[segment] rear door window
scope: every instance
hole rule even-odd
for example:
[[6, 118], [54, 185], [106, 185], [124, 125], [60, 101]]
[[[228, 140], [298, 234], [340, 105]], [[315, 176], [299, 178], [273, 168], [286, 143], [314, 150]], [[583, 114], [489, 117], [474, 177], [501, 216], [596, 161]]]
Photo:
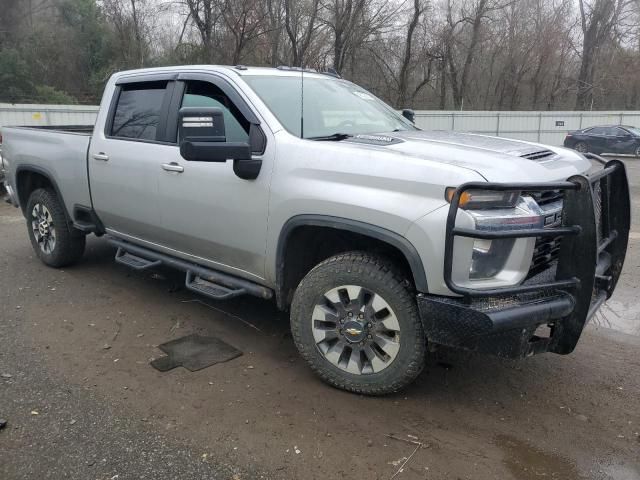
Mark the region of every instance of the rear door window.
[[160, 119], [160, 114], [167, 86], [166, 82], [153, 82], [130, 84], [123, 85], [118, 100], [114, 116], [110, 135], [118, 138], [148, 140], [153, 141], [157, 140], [157, 131]]

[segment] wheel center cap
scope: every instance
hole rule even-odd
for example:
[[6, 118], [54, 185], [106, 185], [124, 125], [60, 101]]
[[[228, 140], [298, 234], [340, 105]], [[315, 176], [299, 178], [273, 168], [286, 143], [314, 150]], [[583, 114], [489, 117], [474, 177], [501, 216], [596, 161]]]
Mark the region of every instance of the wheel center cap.
[[46, 235], [48, 232], [48, 224], [44, 221], [39, 224], [39, 230], [42, 235]]
[[365, 339], [366, 333], [364, 325], [359, 322], [355, 321], [349, 321], [344, 325], [343, 333], [347, 341], [354, 343], [358, 343]]

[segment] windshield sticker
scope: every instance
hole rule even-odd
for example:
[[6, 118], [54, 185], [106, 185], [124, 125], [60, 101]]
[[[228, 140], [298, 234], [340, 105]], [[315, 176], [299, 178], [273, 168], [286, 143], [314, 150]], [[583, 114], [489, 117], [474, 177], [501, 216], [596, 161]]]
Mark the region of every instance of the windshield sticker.
[[374, 100], [374, 97], [369, 94], [365, 92], [357, 91], [352, 91], [352, 93], [362, 99], [367, 100]]

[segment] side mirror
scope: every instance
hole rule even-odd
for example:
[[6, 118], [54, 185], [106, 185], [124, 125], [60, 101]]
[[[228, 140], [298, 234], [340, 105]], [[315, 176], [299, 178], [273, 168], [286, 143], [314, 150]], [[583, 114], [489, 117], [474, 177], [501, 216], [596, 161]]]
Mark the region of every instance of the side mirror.
[[415, 123], [415, 112], [411, 109], [403, 109], [402, 112], [402, 116], [404, 117], [413, 123]]
[[[230, 159], [234, 161], [233, 169], [236, 175], [243, 179], [256, 179], [261, 169], [262, 160], [252, 158], [252, 149], [249, 143], [243, 142], [227, 142], [223, 110], [219, 108], [212, 108], [184, 107], [179, 110], [178, 127], [178, 136], [181, 156], [187, 161], [216, 162], [225, 162]], [[251, 125], [250, 138], [254, 138], [257, 126]]]
[[225, 162], [229, 160], [251, 160], [251, 149], [248, 143], [238, 142], [226, 142], [226, 136], [223, 111], [219, 108], [207, 108], [185, 107], [180, 109], [178, 121], [178, 137], [180, 144], [180, 152], [184, 160], [208, 162]]

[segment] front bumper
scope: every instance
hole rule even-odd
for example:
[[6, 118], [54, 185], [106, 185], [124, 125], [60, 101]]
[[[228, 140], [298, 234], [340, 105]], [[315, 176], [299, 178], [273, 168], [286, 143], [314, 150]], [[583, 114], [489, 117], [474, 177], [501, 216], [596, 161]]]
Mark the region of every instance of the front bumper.
[[[614, 291], [625, 259], [630, 225], [630, 203], [628, 182], [624, 164], [617, 160], [606, 162], [593, 154], [588, 156], [604, 165], [602, 169], [589, 175], [576, 175], [563, 182], [548, 184], [465, 184], [458, 188], [452, 200], [447, 223], [444, 275], [448, 288], [461, 297], [455, 298], [418, 295], [418, 304], [425, 332], [430, 342], [512, 358], [517, 358], [548, 351], [566, 355], [573, 351], [587, 322]], [[453, 247], [456, 236], [489, 239], [563, 236], [558, 260], [547, 269], [517, 286], [488, 289], [476, 289], [459, 286], [452, 279]], [[455, 224], [460, 196], [465, 191], [473, 188], [528, 191], [561, 190], [565, 193], [561, 225], [549, 228], [492, 232], [456, 228]]]

